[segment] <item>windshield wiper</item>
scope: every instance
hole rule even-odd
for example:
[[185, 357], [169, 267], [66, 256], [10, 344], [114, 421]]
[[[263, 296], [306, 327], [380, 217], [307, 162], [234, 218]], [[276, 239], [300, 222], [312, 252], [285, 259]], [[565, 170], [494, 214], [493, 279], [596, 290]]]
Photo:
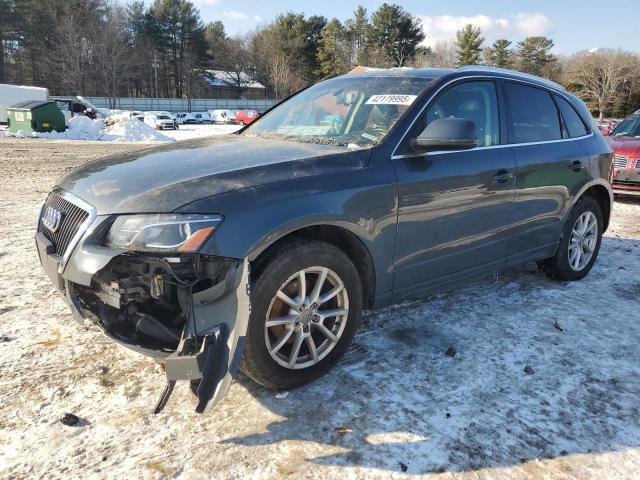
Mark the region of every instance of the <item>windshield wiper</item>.
[[349, 144], [347, 142], [338, 140], [330, 137], [322, 136], [288, 136], [283, 139], [303, 143], [308, 143], [321, 145], [336, 146], [346, 146]]

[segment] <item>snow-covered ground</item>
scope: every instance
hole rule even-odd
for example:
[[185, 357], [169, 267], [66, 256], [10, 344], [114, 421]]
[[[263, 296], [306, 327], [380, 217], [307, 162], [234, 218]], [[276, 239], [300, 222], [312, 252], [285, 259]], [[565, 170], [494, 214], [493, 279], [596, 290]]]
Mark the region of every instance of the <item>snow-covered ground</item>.
[[83, 116], [72, 117], [65, 132], [32, 132], [20, 131], [16, 133], [11, 133], [6, 130], [0, 131], [0, 137], [42, 138], [64, 140], [103, 141], [134, 142], [168, 142], [212, 135], [220, 135], [234, 132], [240, 129], [240, 125], [181, 125], [178, 130], [166, 130], [158, 131], [141, 121], [134, 118], [125, 118], [117, 116], [110, 117], [106, 122], [102, 119], [93, 120]]
[[[0, 293], [0, 478], [397, 478], [418, 474], [437, 479], [640, 479], [640, 200], [616, 201], [613, 220], [592, 273], [577, 283], [555, 283], [530, 265], [477, 281], [430, 298], [369, 316], [345, 359], [330, 374], [305, 387], [278, 396], [240, 376], [223, 402], [209, 415], [194, 414], [195, 404], [185, 385], [179, 385], [164, 412], [156, 417], [150, 412], [163, 387], [163, 372], [154, 362], [116, 346], [97, 332], [79, 329], [39, 268], [32, 238], [35, 213], [57, 175], [91, 157], [138, 148], [132, 144], [0, 139], [0, 281], [3, 287]], [[70, 428], [59, 421], [66, 412], [80, 416], [79, 425]], [[456, 349], [455, 357], [444, 355], [450, 346]]]

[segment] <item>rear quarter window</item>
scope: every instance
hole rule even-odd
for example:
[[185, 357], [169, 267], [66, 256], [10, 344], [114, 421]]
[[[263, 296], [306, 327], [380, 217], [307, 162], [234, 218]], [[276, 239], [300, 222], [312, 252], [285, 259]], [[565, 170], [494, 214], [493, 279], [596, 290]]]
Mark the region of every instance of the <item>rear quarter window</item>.
[[555, 99], [564, 121], [567, 132], [570, 138], [573, 138], [587, 135], [588, 130], [581, 118], [572, 105], [566, 100], [558, 95], [554, 95]]
[[557, 140], [562, 138], [560, 122], [558, 111], [550, 94], [545, 90], [520, 84], [508, 82], [505, 87], [510, 109], [510, 143], [526, 143]]

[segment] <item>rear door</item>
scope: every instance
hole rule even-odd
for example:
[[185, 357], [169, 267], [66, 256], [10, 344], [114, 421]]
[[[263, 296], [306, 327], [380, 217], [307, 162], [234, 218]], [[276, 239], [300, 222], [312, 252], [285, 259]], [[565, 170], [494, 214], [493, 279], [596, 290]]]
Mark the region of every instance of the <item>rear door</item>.
[[[562, 96], [537, 86], [505, 80], [504, 85], [505, 98], [508, 109], [509, 140], [515, 154], [516, 164], [516, 183], [508, 253], [510, 263], [532, 258], [543, 258], [553, 255], [562, 231], [564, 217], [571, 205], [571, 200], [581, 187], [589, 181], [588, 158], [576, 139], [589, 133], [585, 125], [580, 128], [578, 122], [582, 123], [580, 118]], [[566, 122], [560, 112], [565, 109]], [[567, 128], [571, 125], [573, 138]]]
[[[455, 279], [469, 273], [500, 268], [505, 263], [508, 229], [513, 197], [515, 161], [511, 149], [501, 147], [501, 119], [497, 87], [494, 80], [478, 80], [458, 82], [439, 94], [413, 126], [393, 163], [397, 175], [399, 200], [395, 265], [394, 301], [419, 294], [429, 286]], [[412, 150], [411, 141], [434, 119], [448, 117], [464, 118], [475, 122], [479, 138], [479, 146], [471, 150], [421, 153]]]

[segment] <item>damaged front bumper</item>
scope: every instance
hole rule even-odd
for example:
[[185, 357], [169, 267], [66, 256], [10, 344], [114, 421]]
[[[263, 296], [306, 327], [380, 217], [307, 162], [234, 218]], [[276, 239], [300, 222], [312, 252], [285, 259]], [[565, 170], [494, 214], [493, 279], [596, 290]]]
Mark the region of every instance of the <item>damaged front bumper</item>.
[[94, 215], [89, 225], [61, 256], [40, 221], [36, 233], [36, 243], [41, 265], [70, 308], [76, 321], [83, 325], [90, 323], [97, 326], [108, 336], [125, 347], [154, 358], [164, 364], [168, 383], [155, 411], [162, 410], [176, 382], [180, 380], [190, 381], [192, 390], [198, 397], [197, 413], [209, 411], [227, 392], [241, 358], [250, 310], [249, 261], [198, 254], [142, 254], [108, 248], [95, 240], [99, 233], [110, 225], [112, 217]]

